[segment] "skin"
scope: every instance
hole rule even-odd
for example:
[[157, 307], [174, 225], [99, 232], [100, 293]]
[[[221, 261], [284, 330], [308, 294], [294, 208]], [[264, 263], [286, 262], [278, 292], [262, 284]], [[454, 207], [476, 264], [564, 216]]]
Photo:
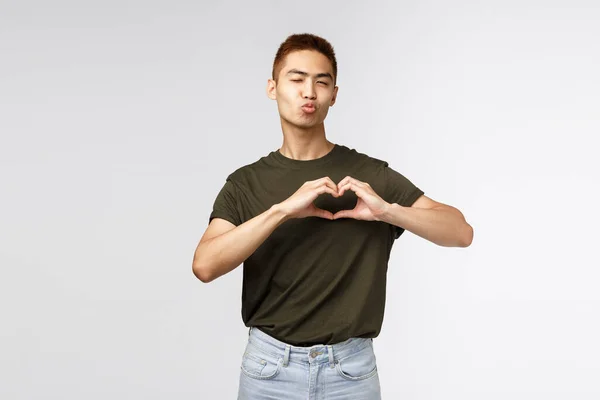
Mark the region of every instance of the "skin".
[[[318, 52], [310, 50], [294, 51], [287, 55], [280, 70], [276, 81], [268, 78], [267, 87], [267, 96], [277, 103], [284, 140], [280, 151], [285, 157], [301, 160], [308, 160], [322, 157], [332, 149], [335, 145], [326, 139], [324, 122], [330, 108], [335, 104], [338, 88], [334, 83], [332, 66], [328, 58]], [[302, 110], [302, 105], [310, 101], [315, 104], [316, 112], [308, 113]], [[307, 75], [292, 72], [295, 71], [306, 72]], [[317, 75], [330, 73], [331, 77]]]
[[[411, 207], [404, 207], [386, 202], [369, 185], [350, 176], [347, 176], [337, 184], [327, 177], [307, 183], [308, 188], [303, 187], [289, 199], [285, 201], [283, 206], [292, 214], [314, 215], [329, 219], [350, 218], [371, 221], [382, 221], [401, 227], [438, 245], [450, 247], [468, 247], [473, 239], [473, 229], [466, 221], [463, 214], [456, 208], [436, 201], [424, 195], [417, 199]], [[266, 92], [268, 97], [277, 103], [284, 140], [279, 152], [289, 158], [299, 160], [308, 160], [324, 157], [335, 145], [326, 139], [324, 122], [329, 110], [335, 103], [339, 87], [334, 84], [333, 68], [329, 59], [320, 53], [312, 50], [303, 50], [289, 53], [284, 60], [276, 80], [268, 79]], [[325, 210], [319, 210], [311, 204], [313, 197], [325, 191], [338, 198], [347, 190], [351, 190], [359, 197], [356, 206], [353, 210], [342, 210], [333, 215]], [[301, 108], [307, 101], [315, 104], [315, 112], [309, 114]], [[306, 191], [312, 192], [307, 198]]]

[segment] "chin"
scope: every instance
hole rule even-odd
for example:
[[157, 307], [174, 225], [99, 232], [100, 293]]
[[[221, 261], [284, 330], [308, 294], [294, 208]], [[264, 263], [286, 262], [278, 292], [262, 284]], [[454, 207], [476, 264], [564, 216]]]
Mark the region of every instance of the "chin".
[[320, 124], [323, 121], [314, 120], [312, 121], [299, 121], [296, 123], [293, 124], [297, 126], [297, 127], [304, 128], [311, 128], [315, 126]]
[[323, 122], [322, 121], [316, 118], [299, 117], [295, 116], [294, 118], [290, 118], [282, 117], [282, 118], [287, 124], [300, 128], [310, 128], [319, 124]]

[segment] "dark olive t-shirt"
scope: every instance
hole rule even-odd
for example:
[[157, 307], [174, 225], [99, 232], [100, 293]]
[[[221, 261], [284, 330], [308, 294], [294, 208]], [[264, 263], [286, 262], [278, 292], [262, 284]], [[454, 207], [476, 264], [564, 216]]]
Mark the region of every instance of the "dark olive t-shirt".
[[[405, 229], [380, 221], [366, 221], [347, 218], [332, 220], [316, 217], [289, 219], [276, 228], [268, 238], [243, 262], [242, 303], [242, 320], [247, 327], [253, 326], [282, 341], [297, 346], [338, 343], [352, 337], [373, 338], [379, 335], [383, 321], [386, 295], [386, 277], [388, 261], [393, 243]], [[290, 197], [306, 182], [329, 176], [336, 184], [347, 176], [369, 183], [375, 192], [387, 202], [409, 207], [424, 193], [403, 175], [389, 167], [387, 162], [366, 155], [342, 145], [337, 145], [323, 157], [311, 160], [294, 160], [283, 155], [277, 150], [251, 164], [243, 166], [229, 175], [216, 198], [209, 221], [216, 217], [224, 219], [238, 226]], [[353, 190], [347, 190], [342, 197], [336, 198], [325, 192], [313, 201], [316, 206], [334, 213], [343, 209], [353, 209], [358, 199]]]

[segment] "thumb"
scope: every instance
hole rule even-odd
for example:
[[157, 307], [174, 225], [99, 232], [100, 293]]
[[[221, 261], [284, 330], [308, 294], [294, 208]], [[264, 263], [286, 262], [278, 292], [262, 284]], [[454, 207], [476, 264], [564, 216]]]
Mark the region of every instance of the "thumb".
[[333, 215], [331, 212], [315, 207], [313, 209], [313, 216], [331, 220], [333, 219]]
[[351, 210], [343, 210], [338, 212], [334, 215], [334, 219], [343, 218], [352, 218], [352, 214]]

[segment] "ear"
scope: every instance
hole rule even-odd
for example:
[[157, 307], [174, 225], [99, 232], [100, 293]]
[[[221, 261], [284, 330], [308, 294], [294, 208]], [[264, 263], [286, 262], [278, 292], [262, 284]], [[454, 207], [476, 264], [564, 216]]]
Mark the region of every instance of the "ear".
[[268, 97], [273, 100], [276, 100], [276, 82], [272, 79], [268, 79], [266, 91]]
[[332, 98], [331, 99], [330, 106], [333, 106], [335, 103], [337, 95], [338, 89], [339, 89], [338, 86], [335, 86]]

